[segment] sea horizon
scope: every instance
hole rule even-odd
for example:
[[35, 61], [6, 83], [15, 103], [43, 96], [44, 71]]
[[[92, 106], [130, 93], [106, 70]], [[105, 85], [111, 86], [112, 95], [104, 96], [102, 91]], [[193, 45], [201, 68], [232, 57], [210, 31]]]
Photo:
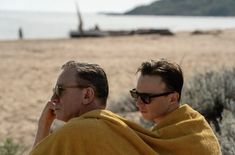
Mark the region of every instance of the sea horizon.
[[[148, 29], [168, 29], [173, 32], [184, 31], [206, 30], [219, 29], [235, 28], [235, 17], [223, 17], [201, 16], [167, 16], [131, 15], [108, 15], [100, 13], [84, 13], [82, 14], [84, 30], [93, 29], [97, 24], [100, 29], [105, 31], [112, 30], [125, 30]], [[76, 13], [70, 12], [49, 12], [27, 11], [12, 11], [0, 10], [0, 40], [13, 40], [18, 39], [18, 31], [21, 27], [25, 39], [52, 39], [69, 38], [69, 31], [78, 29], [78, 18]]]

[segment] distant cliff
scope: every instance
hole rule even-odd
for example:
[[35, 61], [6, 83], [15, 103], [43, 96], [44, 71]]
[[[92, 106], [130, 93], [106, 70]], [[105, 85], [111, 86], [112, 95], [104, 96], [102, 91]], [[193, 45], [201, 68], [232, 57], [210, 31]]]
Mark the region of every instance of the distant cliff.
[[145, 6], [141, 6], [137, 7], [132, 10], [126, 12], [123, 14], [130, 15], [170, 15], [191, 16], [235, 16], [235, 0], [159, 0], [161, 1], [156, 1], [150, 4]]

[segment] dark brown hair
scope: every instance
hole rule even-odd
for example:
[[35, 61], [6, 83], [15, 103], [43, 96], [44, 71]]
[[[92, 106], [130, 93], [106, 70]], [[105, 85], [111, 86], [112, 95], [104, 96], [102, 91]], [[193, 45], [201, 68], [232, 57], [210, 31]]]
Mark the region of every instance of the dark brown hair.
[[81, 62], [69, 61], [62, 66], [62, 69], [74, 69], [78, 72], [77, 73], [76, 79], [78, 83], [82, 83], [88, 85], [89, 85], [93, 88], [95, 92], [95, 96], [103, 101], [103, 104], [106, 105], [107, 100], [109, 92], [109, 89], [108, 82], [106, 74], [102, 68], [99, 65], [95, 64], [83, 63]]
[[183, 85], [184, 80], [183, 78], [183, 74], [181, 68], [178, 64], [172, 63], [168, 61], [165, 59], [161, 59], [156, 61], [152, 60], [145, 62], [144, 61], [138, 69], [137, 72], [140, 72], [142, 76], [147, 75], [156, 75], [161, 77], [163, 82], [165, 83], [168, 90], [169, 91], [175, 91], [179, 93], [179, 101], [181, 97], [181, 92]]

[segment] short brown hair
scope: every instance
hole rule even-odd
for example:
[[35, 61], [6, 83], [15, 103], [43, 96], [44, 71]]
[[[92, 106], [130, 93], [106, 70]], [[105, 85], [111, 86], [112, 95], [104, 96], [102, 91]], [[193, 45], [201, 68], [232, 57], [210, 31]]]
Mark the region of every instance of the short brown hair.
[[100, 99], [103, 103], [105, 106], [106, 104], [109, 92], [108, 80], [105, 71], [97, 64], [93, 64], [78, 62], [73, 61], [69, 61], [63, 65], [62, 68], [63, 69], [75, 69], [77, 73], [76, 78], [76, 79], [78, 83], [82, 81], [82, 82], [92, 86], [95, 92], [96, 97]]
[[178, 64], [169, 62], [165, 59], [160, 59], [156, 61], [152, 60], [144, 62], [141, 65], [138, 69], [137, 72], [139, 72], [143, 75], [156, 75], [161, 77], [164, 83], [165, 83], [168, 90], [169, 91], [175, 91], [179, 93], [179, 101], [181, 97], [182, 86], [183, 88], [183, 82], [184, 82], [182, 70], [180, 66]]

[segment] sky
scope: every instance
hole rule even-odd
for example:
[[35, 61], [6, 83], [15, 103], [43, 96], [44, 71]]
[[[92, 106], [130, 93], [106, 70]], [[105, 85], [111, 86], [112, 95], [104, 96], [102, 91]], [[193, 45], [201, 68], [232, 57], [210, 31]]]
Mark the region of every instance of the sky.
[[67, 12], [74, 12], [75, 10], [75, 1], [77, 1], [80, 9], [83, 12], [89, 13], [102, 12], [111, 12], [122, 13], [131, 9], [139, 5], [146, 5], [156, 0], [0, 0], [0, 10], [17, 10], [32, 11], [36, 11]]

